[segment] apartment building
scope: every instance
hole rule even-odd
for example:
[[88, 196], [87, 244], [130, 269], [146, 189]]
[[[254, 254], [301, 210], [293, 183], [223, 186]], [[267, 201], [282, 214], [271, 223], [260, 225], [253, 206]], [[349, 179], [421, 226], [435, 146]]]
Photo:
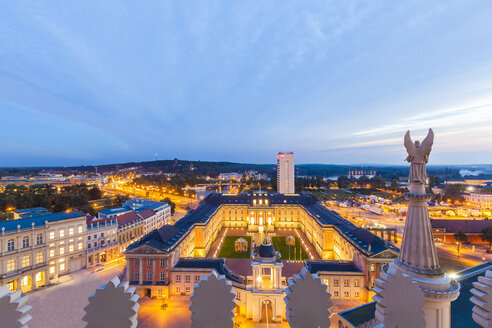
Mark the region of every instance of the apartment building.
[[108, 262], [118, 258], [120, 256], [118, 239], [117, 238], [118, 224], [116, 220], [111, 218], [109, 219], [98, 220], [94, 216], [87, 215], [87, 236], [86, 240], [87, 258], [87, 267], [90, 267], [98, 265], [103, 265]]
[[63, 212], [52, 214], [0, 222], [0, 285], [7, 285], [11, 291], [19, 290], [26, 292], [46, 285], [55, 280], [61, 275], [73, 272], [85, 266], [85, 252], [84, 241], [86, 229], [85, 224], [85, 215], [75, 212]]

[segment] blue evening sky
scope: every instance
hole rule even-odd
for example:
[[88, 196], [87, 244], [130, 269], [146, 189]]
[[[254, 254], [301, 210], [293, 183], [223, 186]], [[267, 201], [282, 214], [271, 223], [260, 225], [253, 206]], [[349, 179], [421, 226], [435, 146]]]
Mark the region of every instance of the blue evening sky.
[[403, 164], [405, 153], [402, 143], [404, 132], [410, 128], [415, 138], [422, 138], [431, 126], [436, 134], [431, 164], [492, 163], [492, 1], [110, 1], [17, 1], [0, 0], [0, 166], [77, 165], [152, 160], [157, 152], [160, 159], [220, 160], [256, 163], [274, 163], [277, 151], [295, 151], [297, 163], [366, 163]]

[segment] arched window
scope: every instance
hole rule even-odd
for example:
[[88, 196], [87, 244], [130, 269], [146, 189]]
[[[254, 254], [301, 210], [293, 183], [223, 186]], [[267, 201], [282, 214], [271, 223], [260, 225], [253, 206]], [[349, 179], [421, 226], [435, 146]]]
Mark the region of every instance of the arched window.
[[25, 236], [24, 238], [23, 236], [22, 242], [23, 248], [25, 248], [29, 247], [29, 237]]
[[7, 250], [9, 251], [13, 251], [15, 248], [14, 244], [14, 240], [13, 239], [9, 239], [7, 243]]
[[43, 242], [43, 235], [41, 234], [37, 234], [36, 239], [36, 243], [37, 245], [41, 245]]

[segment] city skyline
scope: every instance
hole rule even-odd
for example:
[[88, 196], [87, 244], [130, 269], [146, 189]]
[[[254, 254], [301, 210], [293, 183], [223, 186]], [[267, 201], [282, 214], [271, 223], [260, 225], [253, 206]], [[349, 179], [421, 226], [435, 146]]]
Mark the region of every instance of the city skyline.
[[436, 132], [435, 149], [430, 164], [492, 164], [492, 132], [489, 127], [492, 122], [492, 45], [486, 41], [492, 32], [489, 22], [492, 5], [483, 0], [474, 4], [441, 2], [426, 4], [375, 2], [359, 5], [321, 2], [307, 4], [255, 3], [182, 4], [157, 2], [146, 6], [109, 1], [104, 3], [5, 3], [0, 14], [0, 36], [3, 40], [0, 55], [0, 106], [2, 114], [0, 161], [2, 167], [69, 166], [148, 161], [158, 158], [251, 163], [274, 163], [277, 151], [295, 151], [297, 163], [406, 165], [401, 147], [404, 133], [409, 129], [414, 140], [421, 140], [429, 127]]

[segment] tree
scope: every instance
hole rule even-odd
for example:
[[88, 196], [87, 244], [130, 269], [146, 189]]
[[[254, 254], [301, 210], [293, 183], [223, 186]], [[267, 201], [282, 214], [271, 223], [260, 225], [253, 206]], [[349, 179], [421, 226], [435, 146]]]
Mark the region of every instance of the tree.
[[447, 201], [451, 202], [460, 201], [460, 202], [464, 200], [462, 193], [464, 190], [464, 186], [460, 184], [453, 184], [449, 185], [446, 185], [446, 186], [444, 190], [444, 200]]
[[172, 200], [168, 197], [165, 198], [160, 201], [163, 202], [168, 203], [171, 207], [171, 215], [174, 215], [175, 211], [175, 207], [176, 207], [175, 203], [171, 201]]
[[96, 200], [101, 198], [102, 196], [102, 194], [100, 190], [97, 186], [93, 186], [89, 191], [88, 193], [89, 195], [89, 199], [92, 200]]
[[460, 246], [463, 242], [464, 243], [468, 242], [468, 238], [466, 234], [461, 230], [459, 230], [458, 233], [454, 234], [454, 237], [455, 239], [458, 243], [458, 255], [459, 257], [460, 250]]
[[482, 241], [487, 241], [489, 244], [489, 251], [492, 247], [492, 225], [491, 225], [487, 227], [483, 229], [482, 229], [481, 233], [481, 237]]
[[350, 181], [348, 177], [346, 176], [339, 176], [337, 180], [337, 184], [339, 189], [341, 189], [348, 188], [350, 184]]

